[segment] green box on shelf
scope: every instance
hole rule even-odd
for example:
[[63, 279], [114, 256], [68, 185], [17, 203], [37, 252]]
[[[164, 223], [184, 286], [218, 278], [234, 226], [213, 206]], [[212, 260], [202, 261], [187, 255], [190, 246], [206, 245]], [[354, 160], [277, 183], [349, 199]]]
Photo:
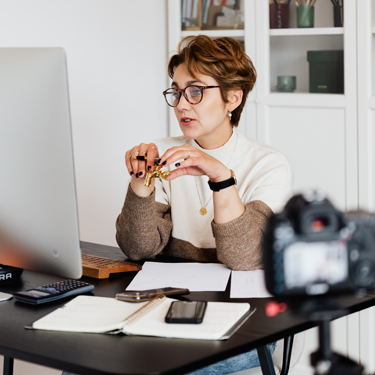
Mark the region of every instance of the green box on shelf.
[[333, 93], [344, 94], [344, 71], [343, 50], [326, 50], [324, 51], [307, 51], [307, 60], [309, 63], [309, 89], [310, 93]]

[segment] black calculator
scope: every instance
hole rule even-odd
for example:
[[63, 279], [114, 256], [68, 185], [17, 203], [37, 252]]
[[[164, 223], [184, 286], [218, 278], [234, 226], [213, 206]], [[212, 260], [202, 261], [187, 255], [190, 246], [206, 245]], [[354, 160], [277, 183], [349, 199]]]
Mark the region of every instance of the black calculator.
[[74, 280], [65, 280], [31, 289], [15, 293], [13, 296], [15, 300], [31, 304], [39, 304], [48, 302], [71, 296], [77, 295], [91, 291], [94, 289], [94, 286], [88, 283], [80, 281]]

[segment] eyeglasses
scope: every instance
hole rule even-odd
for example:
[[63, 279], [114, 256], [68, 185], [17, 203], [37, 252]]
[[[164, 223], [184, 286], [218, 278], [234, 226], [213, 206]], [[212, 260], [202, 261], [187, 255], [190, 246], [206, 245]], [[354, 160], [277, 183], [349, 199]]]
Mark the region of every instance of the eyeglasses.
[[220, 86], [199, 86], [191, 85], [183, 89], [178, 89], [170, 88], [164, 91], [163, 94], [168, 105], [172, 107], [176, 107], [179, 103], [182, 93], [184, 94], [184, 98], [191, 104], [195, 105], [201, 102], [203, 98], [203, 90], [206, 89], [217, 88]]

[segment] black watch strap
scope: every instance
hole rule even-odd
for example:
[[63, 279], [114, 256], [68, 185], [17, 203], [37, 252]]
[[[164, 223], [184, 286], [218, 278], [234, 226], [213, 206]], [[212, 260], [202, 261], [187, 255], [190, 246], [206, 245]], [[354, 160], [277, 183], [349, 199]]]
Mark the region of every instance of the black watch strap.
[[212, 191], [217, 192], [233, 185], [237, 185], [237, 181], [234, 173], [231, 169], [231, 175], [232, 175], [229, 179], [219, 182], [211, 182], [209, 179], [208, 184], [209, 186]]

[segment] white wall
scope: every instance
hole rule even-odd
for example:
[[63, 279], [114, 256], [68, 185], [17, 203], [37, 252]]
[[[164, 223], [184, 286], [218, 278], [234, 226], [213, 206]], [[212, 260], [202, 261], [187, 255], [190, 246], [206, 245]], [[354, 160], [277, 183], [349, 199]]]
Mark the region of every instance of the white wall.
[[[167, 13], [165, 0], [12, 0], [0, 0], [0, 47], [39, 47], [58, 46], [66, 49], [67, 57], [74, 144], [81, 240], [115, 246], [115, 220], [121, 209], [124, 198], [124, 188], [128, 177], [124, 164], [124, 152], [136, 144], [167, 136], [167, 108], [162, 93], [168, 82], [166, 71], [167, 57]], [[62, 372], [16, 360], [14, 375], [52, 375]]]
[[141, 142], [147, 142], [167, 136], [167, 108], [162, 93], [168, 82], [166, 70], [167, 60], [167, 13], [165, 0], [53, 0], [0, 0], [0, 47], [37, 47], [59, 46], [64, 48], [67, 54], [78, 198], [81, 240], [115, 246], [115, 220], [121, 209], [124, 198], [124, 189], [128, 177], [124, 162], [124, 155], [127, 149]]

